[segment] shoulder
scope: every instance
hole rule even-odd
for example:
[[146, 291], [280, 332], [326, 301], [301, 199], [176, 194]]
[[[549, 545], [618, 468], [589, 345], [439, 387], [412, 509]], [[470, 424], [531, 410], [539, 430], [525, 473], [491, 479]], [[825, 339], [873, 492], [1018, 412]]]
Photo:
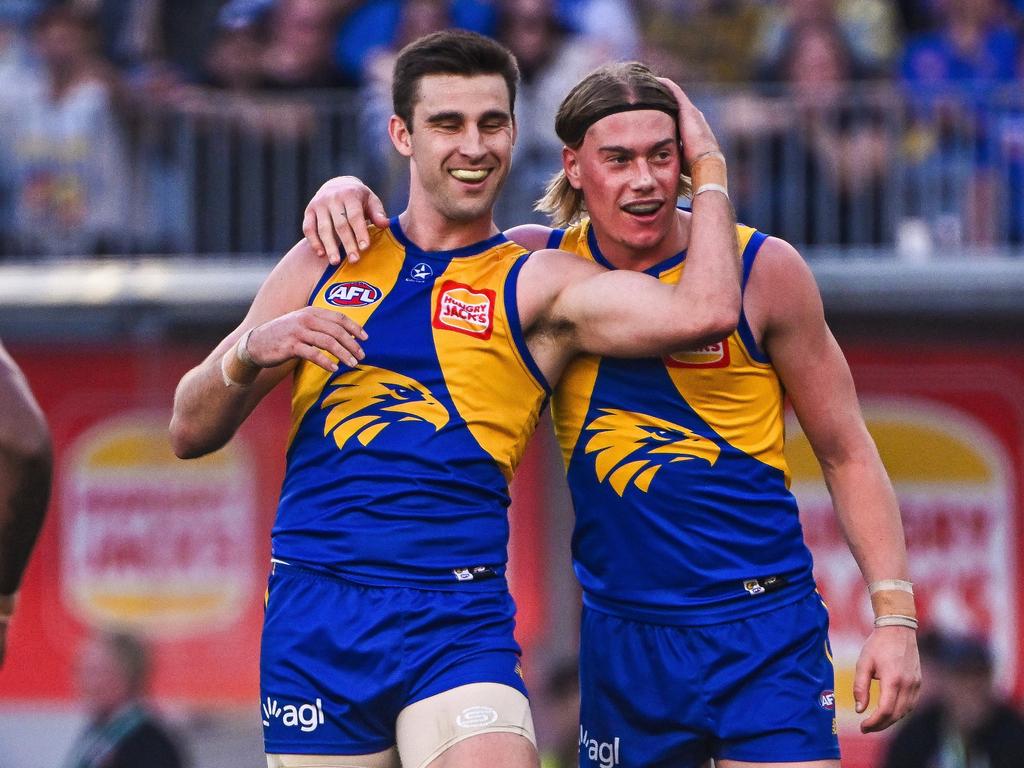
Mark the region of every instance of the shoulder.
[[519, 245], [532, 251], [548, 248], [552, 233], [556, 231], [549, 227], [536, 224], [526, 224], [513, 227], [505, 231], [505, 236]]
[[786, 291], [790, 283], [795, 283], [794, 288], [807, 281], [813, 282], [813, 276], [808, 265], [796, 248], [788, 242], [776, 237], [768, 236], [759, 247], [751, 271], [748, 289]]
[[822, 314], [821, 298], [811, 269], [795, 247], [786, 241], [775, 237], [767, 237], [761, 245], [753, 262], [744, 292], [743, 305], [749, 323], [757, 336], [766, 331], [783, 323], [805, 320]]

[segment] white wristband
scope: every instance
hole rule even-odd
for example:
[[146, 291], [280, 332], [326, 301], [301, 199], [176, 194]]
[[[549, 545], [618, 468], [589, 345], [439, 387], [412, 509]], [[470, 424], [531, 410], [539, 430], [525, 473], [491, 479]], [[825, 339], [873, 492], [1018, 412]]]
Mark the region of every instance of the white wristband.
[[897, 614], [888, 614], [874, 618], [874, 627], [879, 628], [893, 626], [897, 626], [906, 627], [914, 630], [918, 630], [918, 622], [916, 618], [909, 616]]
[[248, 343], [251, 335], [255, 328], [251, 328], [245, 332], [236, 346], [236, 354], [239, 360], [244, 364], [248, 366], [256, 366], [248, 350]]
[[696, 189], [693, 194], [691, 199], [695, 198], [699, 195], [705, 192], [713, 191], [722, 193], [728, 199], [729, 197], [727, 188], [721, 184], [711, 183], [705, 183]]
[[887, 579], [873, 582], [868, 585], [869, 594], [875, 594], [876, 592], [890, 590], [906, 592], [910, 594], [914, 594], [912, 582], [898, 579]]

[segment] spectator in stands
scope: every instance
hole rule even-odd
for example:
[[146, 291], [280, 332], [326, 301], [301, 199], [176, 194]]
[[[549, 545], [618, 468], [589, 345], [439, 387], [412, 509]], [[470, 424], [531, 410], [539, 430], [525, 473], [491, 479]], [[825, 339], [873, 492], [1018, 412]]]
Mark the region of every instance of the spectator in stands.
[[1024, 749], [1024, 718], [993, 688], [993, 662], [987, 642], [977, 637], [952, 635], [940, 637], [938, 645], [938, 659], [941, 677], [937, 685], [939, 696], [932, 702], [920, 707], [906, 721], [889, 744], [884, 768], [929, 768], [936, 765], [945, 768], [1012, 768], [1020, 765]]
[[822, 25], [835, 26], [839, 31], [856, 67], [863, 72], [887, 72], [901, 49], [897, 8], [887, 0], [786, 0], [779, 3], [763, 3], [758, 6], [762, 16], [755, 45], [758, 68], [762, 79], [777, 79], [779, 71], [778, 66], [791, 54], [788, 49], [792, 30], [805, 25]]
[[[962, 241], [986, 243], [994, 239], [1001, 228], [1012, 242], [1024, 239], [1024, 183], [1024, 153], [1020, 109], [1000, 98], [1000, 88], [1011, 88], [1020, 73], [1022, 48], [1014, 27], [1008, 22], [1010, 7], [1004, 0], [945, 0], [941, 23], [936, 29], [913, 36], [908, 41], [900, 70], [915, 117], [908, 138], [909, 158], [919, 194], [913, 211], [932, 226], [937, 241], [956, 246]], [[936, 194], [934, 190], [955, 190], [956, 194]]]
[[89, 718], [88, 726], [75, 743], [65, 763], [66, 768], [182, 768], [184, 763], [180, 750], [172, 736], [145, 704], [144, 698], [150, 670], [147, 652], [140, 640], [127, 633], [96, 633], [86, 640], [78, 659], [77, 678], [78, 687]]
[[884, 202], [885, 179], [893, 149], [884, 127], [884, 104], [867, 103], [857, 85], [860, 74], [842, 31], [835, 22], [807, 22], [789, 30], [784, 47], [787, 56], [778, 65], [785, 80], [782, 99], [739, 97], [723, 110], [740, 163], [734, 174], [738, 214], [790, 241], [807, 245], [873, 245], [890, 241], [892, 236]]
[[278, 0], [270, 13], [268, 43], [263, 55], [263, 67], [266, 80], [270, 86], [281, 88], [327, 88], [345, 85], [346, 81], [336, 69], [333, 60], [333, 47], [337, 28], [343, 15], [351, 4], [351, 0]]
[[[531, 212], [546, 183], [560, 167], [562, 144], [551, 128], [560, 103], [572, 86], [605, 61], [604, 47], [588, 38], [572, 34], [557, 18], [549, 0], [499, 0], [498, 39], [514, 53], [518, 61], [522, 80], [517, 96], [516, 109], [517, 136], [509, 178], [496, 209], [495, 217], [501, 227], [525, 222], [522, 213]], [[536, 223], [547, 223], [546, 216], [533, 212]]]
[[[367, 75], [366, 67], [374, 52], [383, 49], [399, 50], [406, 4], [403, 0], [353, 0], [355, 6], [342, 22], [335, 41], [335, 63], [343, 79], [347, 84], [355, 86], [365, 84]], [[488, 0], [444, 0], [451, 26], [490, 35], [494, 33], [496, 19], [492, 3]]]
[[127, 221], [126, 211], [129, 195], [127, 162], [121, 129], [113, 107], [111, 66], [98, 53], [95, 22], [90, 16], [61, 4], [45, 11], [33, 23], [32, 38], [41, 66], [42, 93], [24, 102], [4, 127], [10, 141], [0, 148], [7, 155], [2, 162], [9, 168], [14, 202], [14, 236], [20, 253], [57, 255], [72, 254], [88, 255], [123, 251]]

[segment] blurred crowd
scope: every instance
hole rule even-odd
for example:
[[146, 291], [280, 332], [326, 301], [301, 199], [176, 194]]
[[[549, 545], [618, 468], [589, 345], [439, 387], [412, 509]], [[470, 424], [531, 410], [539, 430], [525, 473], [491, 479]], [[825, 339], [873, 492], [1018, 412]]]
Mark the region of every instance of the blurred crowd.
[[434, 30], [456, 25], [494, 36], [515, 51], [523, 73], [514, 173], [498, 211], [499, 225], [531, 219], [532, 204], [560, 160], [552, 120], [559, 101], [583, 74], [610, 59], [639, 58], [694, 92], [726, 147], [739, 217], [798, 244], [885, 246], [912, 260], [966, 244], [1019, 244], [1024, 238], [1024, 102], [1018, 85], [1024, 72], [1024, 0], [282, 0], [1, 0], [0, 5], [0, 257], [179, 252], [270, 252], [285, 248], [298, 236], [302, 205], [324, 179], [339, 173], [359, 173], [380, 190], [391, 212], [403, 203], [402, 170], [385, 134], [392, 61], [403, 44]]

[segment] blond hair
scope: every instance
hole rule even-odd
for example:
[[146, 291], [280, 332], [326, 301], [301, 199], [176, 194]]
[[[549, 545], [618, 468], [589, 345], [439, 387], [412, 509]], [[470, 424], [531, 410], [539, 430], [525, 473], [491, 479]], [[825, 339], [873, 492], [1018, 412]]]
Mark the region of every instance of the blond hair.
[[[635, 61], [616, 63], [600, 67], [589, 74], [574, 87], [561, 103], [556, 118], [555, 131], [566, 147], [575, 150], [579, 149], [590, 126], [603, 117], [627, 109], [632, 105], [642, 104], [678, 116], [678, 103], [671, 92], [646, 65]], [[544, 196], [535, 203], [535, 210], [548, 214], [554, 227], [565, 227], [579, 220], [587, 212], [583, 192], [572, 187], [564, 171], [560, 169], [547, 184]], [[690, 193], [690, 178], [681, 173], [677, 194], [682, 196]]]

